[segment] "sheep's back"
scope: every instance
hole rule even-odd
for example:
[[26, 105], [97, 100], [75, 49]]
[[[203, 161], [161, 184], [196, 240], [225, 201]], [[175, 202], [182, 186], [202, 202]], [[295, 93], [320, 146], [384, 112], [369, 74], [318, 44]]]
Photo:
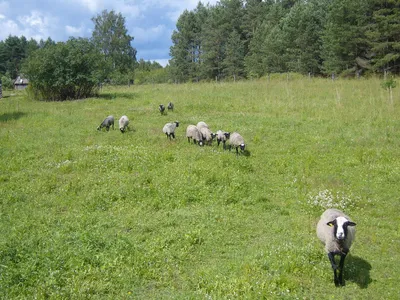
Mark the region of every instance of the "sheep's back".
[[242, 136], [238, 133], [237, 132], [233, 132], [230, 136], [229, 140], [229, 144], [233, 145], [234, 146], [238, 146], [242, 144], [244, 144], [244, 140]]

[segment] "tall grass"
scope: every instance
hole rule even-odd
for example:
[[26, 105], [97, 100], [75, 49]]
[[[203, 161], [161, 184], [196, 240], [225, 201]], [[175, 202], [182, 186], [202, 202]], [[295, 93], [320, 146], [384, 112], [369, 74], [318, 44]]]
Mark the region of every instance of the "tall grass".
[[[347, 298], [352, 299], [398, 299], [399, 248], [400, 112], [400, 93], [394, 88], [392, 103], [378, 80], [334, 81], [319, 79], [274, 80], [267, 81], [173, 85], [133, 86], [129, 88], [104, 88], [99, 98], [58, 103], [28, 101], [22, 93], [7, 93], [0, 103], [0, 297], [6, 299], [20, 298], [183, 299], [297, 299]], [[357, 237], [345, 266], [346, 287], [335, 289], [328, 259], [315, 235], [315, 226], [319, 216], [326, 207], [337, 207], [346, 211], [357, 224]], [[186, 126], [203, 120], [214, 130], [239, 131], [245, 139], [249, 155], [239, 155], [216, 146], [199, 147], [188, 143], [185, 137]], [[118, 130], [97, 132], [96, 127], [109, 114], [119, 117], [125, 114], [131, 119], [130, 131], [122, 135]], [[162, 132], [163, 124], [179, 120], [176, 140], [169, 141]], [[158, 104], [174, 102], [175, 110], [163, 116], [158, 112]]]

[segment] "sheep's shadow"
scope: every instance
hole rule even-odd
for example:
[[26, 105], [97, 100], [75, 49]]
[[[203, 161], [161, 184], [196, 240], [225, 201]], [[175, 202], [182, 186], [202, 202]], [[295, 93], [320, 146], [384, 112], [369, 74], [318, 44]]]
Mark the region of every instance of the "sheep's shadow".
[[345, 269], [344, 274], [345, 280], [351, 281], [359, 285], [360, 288], [367, 288], [372, 281], [370, 275], [370, 271], [372, 268], [371, 264], [365, 260], [359, 257], [350, 255], [346, 259]]
[[19, 119], [25, 115], [25, 113], [21, 112], [13, 112], [11, 113], [5, 113], [0, 115], [0, 122], [6, 122], [11, 120], [15, 120]]

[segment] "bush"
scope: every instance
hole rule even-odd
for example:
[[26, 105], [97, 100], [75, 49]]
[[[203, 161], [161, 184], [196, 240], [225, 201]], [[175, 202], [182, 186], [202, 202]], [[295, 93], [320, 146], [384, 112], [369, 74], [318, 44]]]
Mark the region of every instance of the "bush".
[[13, 89], [14, 85], [13, 87], [13, 80], [9, 77], [5, 75], [1, 77], [2, 87], [4, 90], [9, 89]]
[[42, 48], [34, 52], [28, 59], [24, 65], [24, 73], [30, 79], [31, 94], [35, 100], [59, 101], [71, 99], [77, 99], [90, 97], [96, 95], [101, 81], [101, 65], [104, 61], [100, 53], [91, 42], [86, 39], [77, 39], [73, 38], [62, 44], [62, 42]]

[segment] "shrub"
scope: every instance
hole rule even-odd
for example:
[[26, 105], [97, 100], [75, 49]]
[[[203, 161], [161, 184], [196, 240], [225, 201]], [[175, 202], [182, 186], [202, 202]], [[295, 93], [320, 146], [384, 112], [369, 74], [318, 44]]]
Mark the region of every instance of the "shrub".
[[62, 42], [42, 48], [34, 52], [28, 59], [24, 65], [24, 73], [30, 79], [31, 93], [36, 100], [59, 101], [73, 99], [87, 98], [96, 95], [98, 90], [98, 85], [101, 80], [101, 65], [104, 61], [100, 53], [91, 42], [86, 39], [77, 39], [73, 38], [64, 43]]

